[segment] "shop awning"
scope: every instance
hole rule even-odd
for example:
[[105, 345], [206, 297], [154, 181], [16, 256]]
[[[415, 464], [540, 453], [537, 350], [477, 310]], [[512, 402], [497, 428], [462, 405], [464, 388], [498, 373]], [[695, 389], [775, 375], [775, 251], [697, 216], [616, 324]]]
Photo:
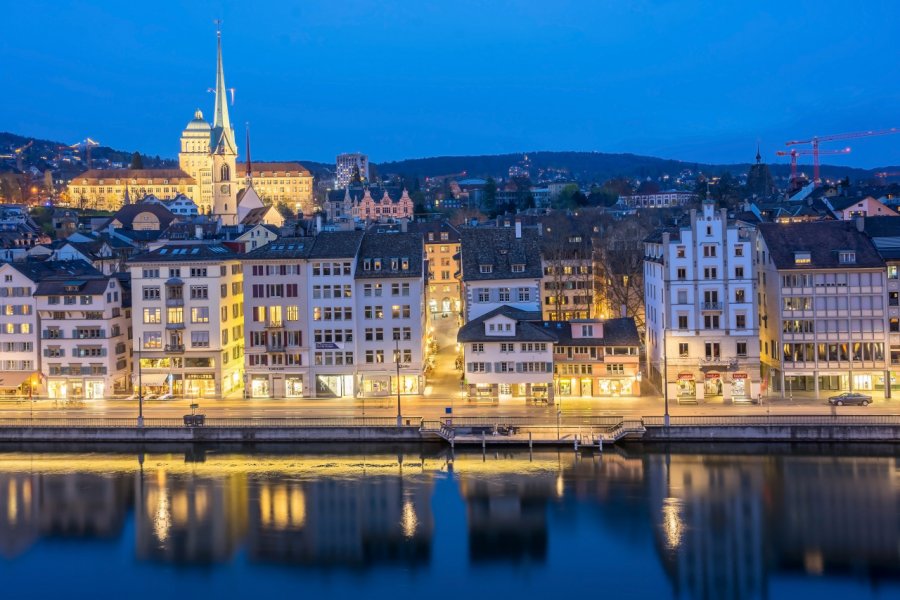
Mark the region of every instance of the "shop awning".
[[34, 372], [6, 372], [4, 373], [0, 373], [0, 388], [7, 389], [16, 389], [34, 375]]
[[[139, 382], [143, 386], [162, 386], [167, 384], [167, 381], [170, 375], [167, 373], [154, 373], [148, 374], [145, 373], [141, 375]], [[137, 383], [137, 379], [134, 381]]]

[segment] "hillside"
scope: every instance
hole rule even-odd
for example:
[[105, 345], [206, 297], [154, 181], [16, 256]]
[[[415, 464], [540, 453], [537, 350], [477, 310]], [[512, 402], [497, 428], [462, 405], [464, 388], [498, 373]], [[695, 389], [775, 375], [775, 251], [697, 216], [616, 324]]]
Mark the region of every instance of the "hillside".
[[[696, 163], [631, 154], [615, 154], [592, 152], [560, 152], [538, 151], [526, 153], [532, 165], [531, 172], [549, 169], [566, 171], [571, 178], [584, 182], [601, 181], [617, 176], [651, 178], [666, 174], [674, 176], [685, 170], [701, 171], [710, 174], [717, 175], [727, 171], [733, 174], [746, 173], [751, 164], [745, 163], [720, 165]], [[521, 163], [523, 154], [503, 154], [499, 155], [465, 156], [448, 156], [413, 159], [377, 164], [380, 173], [395, 173], [427, 177], [461, 173], [465, 172], [469, 177], [506, 176], [509, 167]], [[822, 175], [828, 178], [842, 178], [848, 176], [853, 180], [870, 178], [878, 171], [839, 166], [822, 165]], [[788, 164], [769, 164], [774, 177], [789, 177], [790, 168]]]

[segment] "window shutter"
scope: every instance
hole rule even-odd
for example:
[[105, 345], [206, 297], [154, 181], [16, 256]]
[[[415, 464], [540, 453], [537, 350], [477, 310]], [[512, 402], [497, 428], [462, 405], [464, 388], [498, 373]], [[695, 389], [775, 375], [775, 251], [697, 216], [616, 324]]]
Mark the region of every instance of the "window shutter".
[[516, 372], [520, 372], [519, 373], [523, 372], [523, 364], [519, 362], [517, 362], [516, 365]]
[[467, 363], [467, 371], [471, 373], [472, 371], [473, 373], [473, 363], [469, 362], [471, 363]]
[[545, 372], [552, 372], [553, 367], [551, 362], [547, 362], [546, 364], [545, 362]]
[[489, 362], [485, 363], [484, 364], [485, 368], [485, 372], [491, 372], [491, 363]]
[[499, 362], [495, 362], [494, 365], [495, 372], [500, 372], [501, 370], [501, 366], [500, 368], [501, 363]]

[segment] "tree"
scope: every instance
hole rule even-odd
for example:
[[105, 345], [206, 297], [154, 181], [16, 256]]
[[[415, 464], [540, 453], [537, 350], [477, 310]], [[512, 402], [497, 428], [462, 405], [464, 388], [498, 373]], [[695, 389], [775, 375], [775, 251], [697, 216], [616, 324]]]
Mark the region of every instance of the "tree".
[[484, 187], [484, 195], [482, 205], [482, 210], [487, 214], [491, 216], [495, 216], [495, 212], [497, 208], [497, 186], [496, 182], [492, 177], [488, 177]]
[[144, 165], [142, 156], [139, 152], [135, 151], [132, 155], [129, 169], [144, 169]]
[[644, 259], [643, 240], [652, 228], [652, 224], [645, 219], [639, 217], [620, 221], [608, 222], [600, 227], [600, 231], [593, 242], [595, 279], [597, 286], [594, 296], [597, 300], [598, 314], [601, 318], [632, 317], [639, 331], [643, 330], [645, 323], [643, 277], [643, 263]]

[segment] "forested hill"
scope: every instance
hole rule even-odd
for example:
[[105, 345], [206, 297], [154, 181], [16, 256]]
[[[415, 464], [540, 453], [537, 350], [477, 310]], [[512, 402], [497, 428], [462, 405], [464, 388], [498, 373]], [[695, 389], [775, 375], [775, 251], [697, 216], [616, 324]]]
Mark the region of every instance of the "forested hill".
[[[734, 175], [748, 172], [749, 163], [715, 165], [682, 161], [630, 154], [618, 154], [594, 152], [560, 152], [538, 151], [527, 153], [533, 177], [541, 170], [554, 169], [566, 172], [573, 179], [581, 181], [603, 181], [617, 176], [654, 178], [666, 174], [674, 177], [684, 170], [700, 171], [715, 175], [728, 171]], [[426, 177], [465, 173], [468, 177], [506, 176], [510, 167], [523, 161], [524, 154], [503, 154], [497, 155], [431, 157], [382, 163], [376, 165], [380, 174], [396, 173]], [[847, 167], [823, 165], [822, 172], [824, 177], [835, 178], [848, 176], [853, 180], [872, 177], [876, 171]], [[769, 164], [775, 177], [789, 175], [789, 164]]]

